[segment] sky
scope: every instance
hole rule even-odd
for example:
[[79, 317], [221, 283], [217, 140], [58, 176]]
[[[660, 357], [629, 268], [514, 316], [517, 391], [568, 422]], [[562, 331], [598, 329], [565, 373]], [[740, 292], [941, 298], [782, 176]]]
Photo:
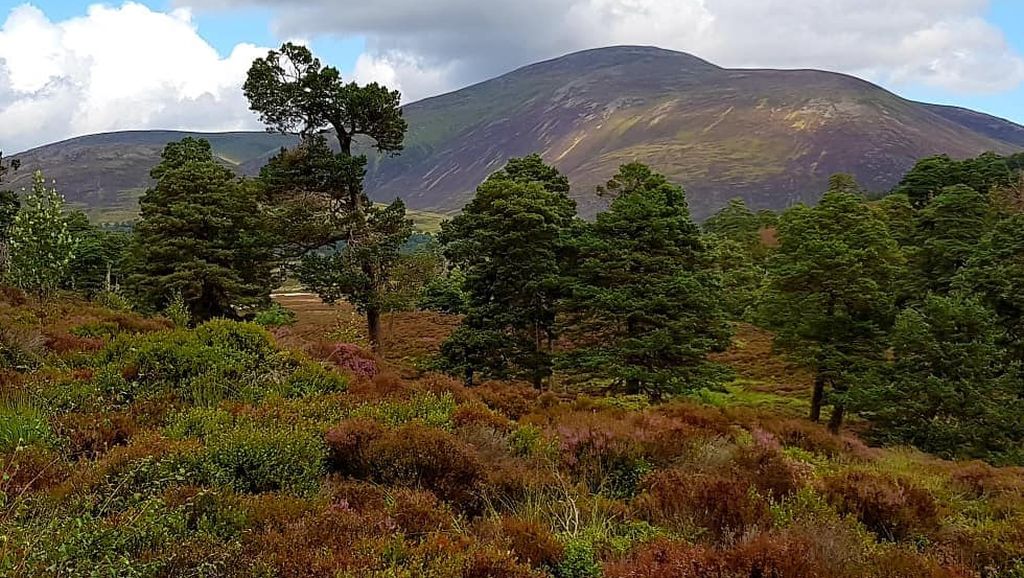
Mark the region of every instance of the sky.
[[621, 44], [651, 45], [685, 51], [727, 67], [816, 68], [858, 75], [912, 99], [969, 107], [1024, 124], [1024, 0], [136, 0], [130, 1], [0, 0], [0, 149], [9, 154], [65, 138], [104, 131], [155, 128], [217, 131], [261, 128], [240, 90], [250, 63], [286, 40], [308, 44], [320, 58], [357, 82], [378, 81], [402, 91], [404, 103], [439, 94], [481, 81], [530, 63], [582, 49]]

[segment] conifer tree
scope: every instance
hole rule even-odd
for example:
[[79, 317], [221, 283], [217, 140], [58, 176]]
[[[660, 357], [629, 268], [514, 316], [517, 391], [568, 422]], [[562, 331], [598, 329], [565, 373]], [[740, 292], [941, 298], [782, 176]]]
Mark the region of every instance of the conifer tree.
[[777, 331], [776, 344], [801, 363], [815, 370], [816, 375], [810, 418], [819, 420], [828, 385], [832, 386], [831, 399], [833, 410], [829, 428], [836, 432], [842, 424], [845, 412], [845, 393], [857, 382], [858, 376], [881, 361], [887, 348], [886, 338], [896, 312], [897, 285], [903, 273], [904, 259], [885, 222], [872, 207], [868, 206], [851, 177], [841, 175], [831, 180], [830, 188], [816, 207], [797, 206], [782, 214], [778, 231], [779, 246], [770, 261], [772, 278], [761, 312], [764, 320]]
[[381, 314], [389, 309], [387, 301], [401, 255], [401, 249], [413, 233], [413, 223], [407, 218], [404, 202], [398, 200], [386, 207], [373, 206], [368, 209], [366, 224], [360, 228], [359, 235], [344, 243], [340, 249], [326, 253], [311, 253], [305, 256], [295, 271], [303, 285], [330, 303], [346, 297], [366, 318], [368, 335], [371, 343], [377, 347], [381, 341]]
[[136, 225], [132, 249], [132, 272], [129, 281], [143, 305], [152, 310], [163, 310], [175, 295], [180, 295], [196, 322], [216, 317], [238, 317], [242, 309], [265, 306], [276, 280], [264, 215], [255, 190], [251, 183], [240, 181], [214, 157], [209, 143], [204, 140], [187, 138], [165, 146], [161, 161], [150, 173], [156, 184], [141, 197], [141, 221]]
[[963, 269], [953, 281], [953, 289], [976, 296], [994, 310], [1005, 333], [1004, 342], [1015, 362], [1024, 362], [1024, 213], [1013, 215], [997, 223], [984, 237]]
[[564, 357], [565, 367], [594, 380], [610, 383], [630, 394], [644, 393], [654, 398], [710, 385], [720, 375], [707, 360], [707, 354], [725, 348], [731, 336], [722, 307], [722, 297], [710, 256], [696, 224], [691, 219], [683, 190], [640, 163], [625, 165], [601, 191], [615, 196], [608, 210], [598, 215], [596, 223], [579, 226], [573, 245], [574, 252], [573, 283], [566, 305], [566, 335], [575, 348]]
[[914, 231], [910, 241], [913, 247], [909, 255], [909, 260], [919, 284], [915, 293], [922, 295], [929, 291], [948, 292], [954, 277], [971, 257], [981, 239], [992, 226], [993, 213], [985, 196], [966, 185], [957, 185], [945, 189], [917, 214], [914, 220]]
[[993, 311], [973, 297], [929, 295], [920, 305], [906, 309], [897, 318], [892, 337], [892, 370], [859, 390], [855, 396], [860, 415], [872, 421], [872, 435], [880, 441], [912, 445], [948, 458], [997, 458], [1024, 440], [1024, 426], [1019, 421], [1024, 401], [1014, 387], [1013, 366], [1007, 362], [1002, 330]]
[[467, 315], [460, 330], [446, 343], [443, 349], [449, 368], [462, 370], [471, 384], [476, 372], [491, 376], [518, 376], [526, 378], [539, 388], [552, 372], [552, 357], [558, 301], [564, 290], [563, 268], [566, 233], [573, 222], [577, 205], [568, 196], [568, 180], [535, 156], [514, 159], [478, 187], [475, 197], [458, 216], [444, 224], [440, 237], [446, 258], [464, 273], [467, 299]]

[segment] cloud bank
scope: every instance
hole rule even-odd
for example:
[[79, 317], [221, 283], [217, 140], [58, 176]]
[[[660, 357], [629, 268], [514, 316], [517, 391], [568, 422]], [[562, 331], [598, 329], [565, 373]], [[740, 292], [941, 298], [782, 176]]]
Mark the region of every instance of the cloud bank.
[[267, 49], [241, 43], [224, 59], [201, 37], [192, 22], [191, 10], [183, 8], [167, 13], [156, 12], [140, 4], [126, 3], [119, 7], [92, 5], [85, 16], [60, 22], [51, 22], [41, 10], [26, 4], [12, 10], [0, 31], [0, 148], [10, 153], [67, 137], [105, 131], [154, 127], [200, 130], [226, 130], [258, 127], [256, 120], [249, 112], [240, 88], [252, 60], [265, 54]]
[[0, 148], [12, 152], [70, 136], [120, 129], [179, 128], [214, 130], [258, 128], [255, 117], [248, 111], [240, 87], [252, 59], [265, 55], [267, 48], [240, 43], [224, 58], [199, 34], [192, 18], [196, 11], [259, 7], [270, 10], [277, 38], [364, 37], [367, 49], [358, 59], [352, 76], [362, 82], [377, 80], [401, 90], [406, 102], [465, 86], [530, 63], [581, 49], [620, 44], [652, 45], [691, 52], [722, 66], [736, 67], [821, 68], [854, 74], [893, 87], [926, 85], [948, 93], [983, 94], [1011, 90], [1024, 82], [1024, 58], [1012, 49], [1001, 30], [985, 19], [988, 0], [376, 0], [175, 0], [175, 10], [164, 13], [130, 1], [117, 7], [93, 5], [84, 16], [55, 23], [29, 4], [12, 10], [0, 30]]
[[[361, 74], [395, 81], [411, 100], [483, 79], [527, 63], [581, 49], [618, 44], [640, 44], [687, 51], [726, 67], [820, 68], [854, 74], [891, 85], [922, 84], [953, 92], [982, 93], [1006, 91], [1024, 82], [1024, 59], [1009, 46], [1001, 30], [984, 19], [988, 0], [517, 0], [513, 2], [494, 0], [304, 0], [300, 5], [292, 0], [204, 0], [204, 9], [258, 6], [273, 10], [279, 35], [357, 35], [367, 37], [368, 52], [361, 59]], [[196, 4], [193, 0], [178, 0], [181, 5]]]

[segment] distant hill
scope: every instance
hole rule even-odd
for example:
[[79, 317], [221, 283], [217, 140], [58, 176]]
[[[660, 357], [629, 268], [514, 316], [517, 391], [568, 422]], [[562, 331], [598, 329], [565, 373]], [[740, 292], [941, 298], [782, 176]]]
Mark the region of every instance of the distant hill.
[[[379, 200], [401, 197], [413, 208], [444, 212], [458, 211], [469, 199], [477, 184], [511, 157], [540, 152], [570, 177], [583, 214], [593, 214], [599, 207], [592, 188], [608, 179], [622, 163], [637, 160], [650, 164], [686, 187], [696, 216], [704, 217], [734, 196], [742, 196], [754, 207], [781, 208], [796, 202], [816, 200], [833, 172], [851, 172], [870, 190], [888, 190], [919, 157], [942, 153], [965, 158], [989, 151], [1008, 153], [1024, 149], [1024, 126], [966, 109], [911, 102], [868, 82], [846, 75], [810, 70], [739, 70], [722, 68], [688, 54], [646, 47], [614, 47], [585, 51], [529, 66], [462, 90], [407, 105], [404, 109], [410, 128], [405, 151], [396, 158], [372, 158], [367, 189]], [[210, 139], [217, 154], [242, 174], [252, 174], [282, 146], [292, 145], [294, 137], [256, 132], [210, 134], [146, 131], [89, 136], [49, 145], [18, 155], [24, 166], [15, 184], [24, 183], [36, 167], [55, 179], [69, 199], [104, 215], [129, 214], [164, 143], [192, 134]]]

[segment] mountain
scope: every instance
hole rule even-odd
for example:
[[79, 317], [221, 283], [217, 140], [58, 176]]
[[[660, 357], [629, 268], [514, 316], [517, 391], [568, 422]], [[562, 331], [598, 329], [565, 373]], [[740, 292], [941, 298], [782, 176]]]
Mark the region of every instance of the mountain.
[[[584, 51], [526, 67], [462, 90], [409, 104], [403, 108], [410, 127], [405, 150], [399, 157], [371, 158], [367, 186], [374, 198], [385, 200], [400, 196], [413, 208], [450, 212], [466, 204], [477, 184], [511, 157], [539, 152], [570, 177], [583, 214], [593, 214], [599, 207], [592, 188], [610, 178], [620, 164], [636, 160], [648, 163], [686, 187], [694, 213], [701, 218], [737, 195], [756, 207], [781, 208], [800, 201], [816, 201], [831, 173], [852, 172], [868, 190], [888, 190], [919, 157], [942, 153], [962, 158], [990, 151], [1009, 153], [1024, 149], [1024, 126], [966, 109], [912, 102], [863, 80], [840, 74], [811, 70], [725, 69], [688, 54], [647, 47], [624, 46]], [[155, 163], [162, 145], [187, 134], [149, 131], [90, 136], [45, 146], [16, 156], [22, 160], [22, 182], [37, 167], [56, 180], [70, 200], [94, 208], [131, 210], [131, 199], [148, 184], [148, 171]], [[253, 174], [270, 155], [293, 142], [292, 137], [263, 133], [227, 133], [208, 136], [218, 155], [243, 174]]]

